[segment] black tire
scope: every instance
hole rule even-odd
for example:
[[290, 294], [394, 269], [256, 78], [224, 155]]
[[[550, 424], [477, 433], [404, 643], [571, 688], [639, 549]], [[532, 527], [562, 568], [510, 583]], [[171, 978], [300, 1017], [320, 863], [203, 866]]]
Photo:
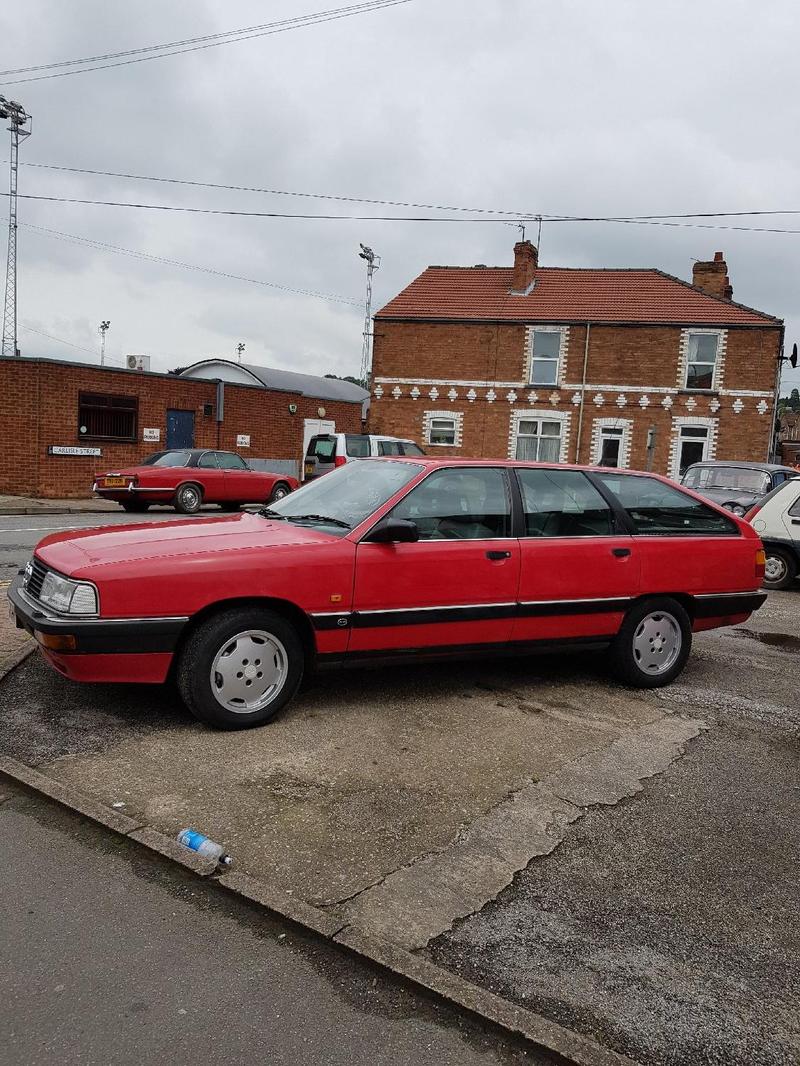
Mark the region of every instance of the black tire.
[[120, 504], [127, 513], [144, 513], [148, 511], [150, 504], [146, 502], [134, 500], [124, 501]]
[[[232, 730], [261, 725], [273, 718], [294, 696], [303, 678], [305, 659], [302, 643], [294, 627], [281, 615], [268, 609], [250, 607], [225, 610], [203, 622], [189, 637], [179, 656], [176, 673], [178, 687], [184, 703], [195, 718], [214, 728]], [[268, 701], [250, 710], [244, 705], [240, 711], [221, 702], [225, 680], [221, 673], [214, 675], [218, 682], [212, 681], [212, 666], [227, 648], [235, 674], [227, 682], [233, 699], [238, 698], [238, 690], [245, 692], [244, 685], [257, 684], [262, 675], [256, 672], [259, 666], [275, 664], [274, 673], [280, 676], [280, 686], [272, 694], [268, 689], [261, 694]], [[248, 635], [255, 632], [267, 638], [253, 650], [253, 639]], [[264, 646], [264, 662], [260, 661], [259, 649]], [[248, 681], [244, 675], [248, 669], [253, 675]]]
[[769, 590], [783, 590], [792, 586], [797, 575], [797, 562], [791, 553], [779, 548], [769, 546], [765, 548], [766, 559], [765, 570], [762, 586]]
[[202, 491], [198, 485], [194, 483], [185, 483], [177, 489], [173, 502], [175, 509], [182, 514], [193, 514], [199, 512], [202, 502]]
[[274, 487], [266, 503], [274, 503], [290, 494], [291, 490], [290, 486], [284, 482], [278, 482]]
[[222, 511], [230, 513], [239, 511], [241, 506], [240, 502], [227, 502], [219, 504]]
[[691, 651], [692, 637], [691, 622], [685, 609], [674, 599], [667, 597], [653, 597], [636, 603], [627, 614], [620, 630], [610, 648], [610, 665], [615, 676], [624, 683], [639, 688], [655, 688], [669, 684], [682, 672]]

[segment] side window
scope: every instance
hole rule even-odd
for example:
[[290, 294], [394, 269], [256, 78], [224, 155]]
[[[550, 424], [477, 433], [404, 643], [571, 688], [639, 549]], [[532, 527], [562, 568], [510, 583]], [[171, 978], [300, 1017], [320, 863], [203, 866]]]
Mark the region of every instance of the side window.
[[[793, 517], [800, 517], [800, 496], [799, 494], [794, 503], [789, 510], [788, 514]], [[795, 490], [800, 486], [795, 485]], [[786, 489], [787, 492], [791, 491], [790, 489]]]
[[734, 522], [705, 504], [685, 494], [678, 489], [655, 478], [644, 476], [598, 473], [597, 476], [618, 499], [629, 515], [636, 533], [658, 535], [738, 534], [738, 528]]
[[402, 442], [401, 447], [403, 456], [422, 456], [426, 454], [418, 445], [412, 442]]
[[422, 540], [463, 539], [490, 539], [510, 536], [510, 502], [505, 472], [494, 468], [469, 468], [461, 470], [447, 469], [434, 472], [408, 494], [391, 513], [393, 517], [416, 522]]
[[382, 456], [400, 456], [402, 453], [400, 443], [396, 441], [382, 440], [378, 440], [378, 454]]
[[315, 457], [324, 462], [333, 462], [335, 456], [336, 446], [336, 438], [332, 436], [317, 436], [310, 439], [306, 454], [310, 458]]
[[205, 452], [199, 457], [197, 465], [199, 468], [210, 469], [218, 469], [218, 466], [215, 452]]
[[234, 453], [226, 452], [216, 452], [217, 464], [221, 469], [232, 470], [239, 470], [248, 469], [247, 465], [241, 457]]
[[353, 458], [360, 458], [369, 457], [370, 453], [370, 442], [368, 436], [358, 435], [346, 435], [345, 440], [345, 447], [347, 456]]
[[614, 531], [614, 520], [610, 507], [584, 474], [576, 471], [517, 468], [516, 472], [522, 495], [525, 524], [525, 535], [529, 537], [578, 537], [611, 535]]

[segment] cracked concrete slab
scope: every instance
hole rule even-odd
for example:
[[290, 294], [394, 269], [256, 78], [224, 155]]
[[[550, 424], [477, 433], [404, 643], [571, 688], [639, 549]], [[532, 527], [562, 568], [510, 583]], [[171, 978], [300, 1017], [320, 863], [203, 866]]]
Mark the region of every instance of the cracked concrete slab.
[[589, 805], [612, 805], [640, 791], [643, 780], [663, 771], [684, 752], [687, 743], [701, 733], [704, 723], [676, 718], [664, 718], [632, 730], [606, 747], [567, 764], [540, 782], [526, 785], [472, 823], [446, 848], [427, 855], [392, 873], [348, 902], [337, 913], [370, 933], [412, 950], [424, 948], [428, 941], [450, 929], [455, 921], [479, 910], [510, 884], [517, 873], [536, 857], [549, 854], [563, 840], [570, 824], [579, 819]]

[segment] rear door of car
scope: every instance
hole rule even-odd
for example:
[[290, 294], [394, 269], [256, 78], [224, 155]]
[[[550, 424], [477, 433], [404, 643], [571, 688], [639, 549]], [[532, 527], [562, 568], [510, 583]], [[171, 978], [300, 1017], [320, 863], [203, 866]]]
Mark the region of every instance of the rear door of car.
[[415, 522], [421, 537], [416, 543], [373, 543], [365, 539], [357, 546], [352, 628], [348, 650], [362, 652], [504, 644], [510, 639], [519, 581], [520, 546], [511, 526], [511, 487], [507, 470], [493, 467], [459, 467], [433, 470], [424, 480], [415, 486], [393, 510], [390, 516]]
[[314, 436], [309, 440], [304, 461], [304, 480], [309, 480], [322, 475], [334, 469], [337, 450], [337, 434], [319, 434]]
[[553, 468], [515, 467], [514, 471], [521, 497], [522, 527], [520, 531], [521, 558], [518, 614], [511, 637], [515, 641], [554, 640], [558, 642], [609, 637], [617, 632], [630, 602], [640, 591], [640, 556], [623, 518], [608, 496], [582, 471]]

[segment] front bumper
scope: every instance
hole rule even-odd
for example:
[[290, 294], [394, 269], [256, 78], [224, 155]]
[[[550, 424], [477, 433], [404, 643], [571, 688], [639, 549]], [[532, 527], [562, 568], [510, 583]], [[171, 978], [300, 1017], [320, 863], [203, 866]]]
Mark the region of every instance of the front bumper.
[[47, 652], [46, 637], [73, 638], [72, 645], [68, 650], [63, 646], [58, 649], [59, 655], [134, 655], [160, 653], [173, 653], [189, 617], [175, 617], [120, 619], [86, 618], [78, 616], [70, 617], [55, 614], [38, 604], [27, 596], [22, 587], [22, 577], [18, 576], [8, 589], [8, 598], [18, 627], [27, 630]]

